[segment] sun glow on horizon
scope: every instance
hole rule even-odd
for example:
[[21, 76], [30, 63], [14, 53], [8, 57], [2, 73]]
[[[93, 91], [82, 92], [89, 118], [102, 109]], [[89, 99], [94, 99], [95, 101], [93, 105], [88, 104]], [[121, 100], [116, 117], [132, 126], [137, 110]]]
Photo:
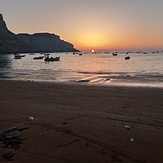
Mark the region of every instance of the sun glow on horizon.
[[[98, 51], [117, 50], [143, 50], [154, 49], [158, 49], [156, 48], [157, 46], [159, 50], [162, 44], [158, 44], [157, 40], [157, 38], [154, 44], [152, 39], [147, 40], [146, 38], [141, 38], [139, 35], [135, 36], [131, 35], [133, 34], [123, 36], [123, 35], [118, 34], [120, 35], [114, 33], [109, 35], [106, 35], [102, 33], [89, 33], [89, 32], [85, 34], [79, 34], [77, 38], [78, 38], [77, 40], [73, 40], [73, 42], [75, 46], [78, 50], [83, 50], [94, 51]], [[134, 38], [134, 39], [131, 38], [135, 37]], [[150, 48], [149, 46], [150, 44]], [[158, 46], [160, 45], [160, 47]]]
[[88, 29], [86, 30], [82, 32], [81, 31], [79, 35], [77, 32], [76, 36], [77, 34], [77, 40], [76, 37], [72, 40], [75, 45], [78, 49], [83, 49], [81, 50], [86, 49], [92, 51], [93, 48], [93, 50], [97, 50], [101, 49], [101, 50], [107, 47], [109, 48], [111, 43], [111, 39], [104, 34], [105, 33], [99, 32], [102, 30], [88, 30]]

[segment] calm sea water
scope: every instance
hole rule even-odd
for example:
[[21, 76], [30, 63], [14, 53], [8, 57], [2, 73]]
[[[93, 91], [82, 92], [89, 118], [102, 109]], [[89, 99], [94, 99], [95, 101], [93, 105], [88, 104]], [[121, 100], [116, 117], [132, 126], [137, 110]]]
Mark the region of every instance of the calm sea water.
[[[46, 62], [43, 60], [34, 60], [33, 57], [39, 56], [42, 54], [37, 54], [33, 55], [27, 54], [21, 59], [15, 59], [13, 54], [4, 55], [0, 55], [0, 78], [3, 79], [24, 80], [41, 81], [69, 82], [73, 83], [78, 82], [93, 84], [104, 85], [114, 85], [137, 86], [144, 86], [163, 87], [163, 51], [156, 53], [148, 52], [147, 54], [141, 53], [131, 53], [127, 54], [125, 53], [119, 52], [117, 56], [113, 56], [112, 52], [108, 53], [101, 52], [96, 54], [86, 53], [83, 52], [82, 55], [70, 53], [52, 53], [49, 55], [53, 57], [60, 56], [61, 60], [57, 62]], [[125, 60], [125, 56], [130, 56], [130, 60]]]

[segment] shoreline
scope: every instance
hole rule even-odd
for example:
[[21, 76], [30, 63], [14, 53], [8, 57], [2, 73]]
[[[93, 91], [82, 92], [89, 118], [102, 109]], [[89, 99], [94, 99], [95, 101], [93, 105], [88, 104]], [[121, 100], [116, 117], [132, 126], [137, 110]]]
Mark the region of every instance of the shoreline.
[[[22, 137], [26, 139], [20, 145], [21, 149], [16, 149], [13, 158], [13, 162], [49, 162], [126, 162], [162, 162], [163, 158], [162, 154], [163, 148], [163, 118], [162, 113], [163, 101], [163, 88], [139, 87], [111, 86], [77, 83], [69, 83], [24, 81], [8, 80], [0, 80], [1, 93], [0, 94], [0, 131], [9, 127], [15, 126], [19, 128], [31, 126], [22, 132]], [[0, 154], [1, 152], [0, 162], [5, 160], [2, 156], [6, 150], [12, 149], [8, 146], [3, 148], [2, 142], [0, 142]], [[28, 117], [33, 117], [32, 121]], [[127, 125], [130, 129], [126, 128]]]
[[[31, 79], [17, 79], [5, 78], [1, 78], [0, 81], [8, 81], [25, 82], [31, 82], [52, 84], [56, 84], [71, 85], [84, 85], [100, 87], [123, 87], [140, 88], [148, 88], [159, 89], [163, 89], [163, 85], [160, 81], [160, 83], [150, 83], [144, 82], [139, 83], [133, 82], [125, 82], [121, 81], [117, 82], [110, 82], [112, 83], [107, 82], [105, 83], [101, 82], [101, 83], [97, 81], [98, 82], [93, 82], [90, 80], [86, 78], [81, 79], [77, 80], [70, 79], [66, 81], [67, 80], [58, 79], [60, 80], [47, 80]], [[107, 79], [104, 80], [107, 81]]]

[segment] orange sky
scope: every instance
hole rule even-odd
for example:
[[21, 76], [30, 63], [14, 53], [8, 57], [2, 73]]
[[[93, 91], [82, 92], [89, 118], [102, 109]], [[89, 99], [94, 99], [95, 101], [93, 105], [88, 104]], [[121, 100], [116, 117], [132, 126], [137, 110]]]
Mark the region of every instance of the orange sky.
[[80, 50], [120, 50], [135, 49], [133, 50], [142, 49], [163, 49], [163, 23], [162, 18], [163, 12], [162, 8], [163, 4], [162, 0], [153, 1], [153, 0], [144, 1], [140, 0], [135, 1], [127, 0], [118, 1], [108, 0], [84, 0], [80, 1], [76, 0], [31, 0], [25, 1], [17, 0], [11, 1], [7, 0], [0, 2], [0, 10], [3, 15], [9, 29], [15, 33], [28, 33], [45, 32], [54, 33], [60, 36], [64, 40], [72, 43], [74, 47]]

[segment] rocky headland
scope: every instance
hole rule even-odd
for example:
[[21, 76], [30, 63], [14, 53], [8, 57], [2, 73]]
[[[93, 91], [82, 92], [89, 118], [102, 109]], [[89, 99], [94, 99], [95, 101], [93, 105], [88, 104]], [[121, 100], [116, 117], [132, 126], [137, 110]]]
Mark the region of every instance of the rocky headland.
[[78, 51], [78, 50], [74, 48], [73, 44], [70, 43], [60, 39], [61, 38], [57, 35], [48, 33], [44, 33], [26, 34], [27, 33], [15, 34], [13, 33], [9, 30], [8, 29], [4, 20], [2, 14], [0, 14], [0, 54], [13, 53], [24, 53], [43, 52], [73, 52]]

